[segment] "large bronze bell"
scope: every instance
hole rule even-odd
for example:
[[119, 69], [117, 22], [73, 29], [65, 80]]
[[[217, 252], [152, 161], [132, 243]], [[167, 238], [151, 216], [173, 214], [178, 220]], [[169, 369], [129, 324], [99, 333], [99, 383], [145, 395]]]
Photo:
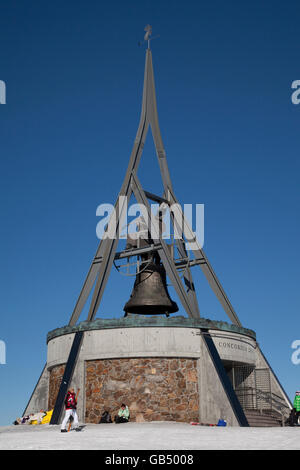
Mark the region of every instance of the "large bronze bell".
[[168, 317], [170, 313], [178, 312], [178, 308], [177, 304], [171, 300], [167, 289], [166, 278], [166, 273], [164, 267], [159, 263], [155, 263], [152, 259], [147, 263], [145, 268], [141, 268], [141, 272], [136, 275], [136, 278], [131, 296], [128, 302], [124, 305], [125, 316], [129, 313], [145, 315], [166, 314]]

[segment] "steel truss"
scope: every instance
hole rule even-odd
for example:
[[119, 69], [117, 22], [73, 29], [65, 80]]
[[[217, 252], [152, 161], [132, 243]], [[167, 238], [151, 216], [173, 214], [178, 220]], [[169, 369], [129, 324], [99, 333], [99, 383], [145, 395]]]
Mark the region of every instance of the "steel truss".
[[[194, 234], [179, 205], [174, 193], [167, 162], [166, 155], [159, 127], [151, 51], [149, 47], [146, 51], [146, 57], [141, 115], [138, 129], [131, 154], [127, 171], [120, 192], [114, 207], [117, 218], [111, 216], [106, 229], [106, 235], [102, 238], [95, 255], [69, 322], [69, 326], [74, 326], [77, 322], [92, 290], [94, 288], [88, 314], [87, 321], [92, 321], [97, 313], [113, 264], [115, 260], [140, 255], [147, 252], [156, 251], [159, 255], [168, 276], [188, 316], [196, 319], [200, 317], [200, 313], [191, 270], [192, 266], [199, 265], [208, 281], [213, 291], [233, 324], [242, 326], [215, 273], [204, 252], [195, 238]], [[193, 240], [193, 250], [194, 260], [187, 261], [187, 252], [184, 239], [177, 239], [176, 244], [180, 259], [176, 261], [171, 254], [166, 243], [159, 232], [154, 230], [154, 243], [148, 247], [117, 252], [121, 224], [126, 208], [126, 203], [133, 194], [138, 202], [146, 208], [149, 220], [151, 216], [151, 210], [148, 198], [159, 203], [165, 202], [170, 208], [174, 203], [178, 205], [184, 228], [184, 232], [188, 241]], [[164, 196], [158, 196], [144, 190], [138, 178], [137, 173], [149, 127], [150, 125], [152, 133], [164, 189]], [[51, 424], [58, 424], [62, 411], [64, 394], [70, 383], [83, 338], [75, 336], [66, 367], [66, 371], [56, 402]], [[183, 283], [179, 275], [178, 270], [184, 268]], [[176, 221], [171, 212], [171, 218], [175, 229]]]

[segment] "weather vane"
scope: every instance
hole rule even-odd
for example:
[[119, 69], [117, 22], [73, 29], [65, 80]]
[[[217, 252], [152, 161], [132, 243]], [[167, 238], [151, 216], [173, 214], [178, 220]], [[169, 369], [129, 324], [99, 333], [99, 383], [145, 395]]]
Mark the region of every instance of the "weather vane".
[[159, 37], [159, 35], [155, 36], [150, 38], [150, 37], [152, 34], [152, 26], [148, 24], [147, 24], [144, 29], [145, 33], [146, 32], [144, 36], [144, 41], [142, 42], [139, 42], [138, 44], [140, 47], [143, 43], [143, 42], [147, 42], [148, 44], [148, 49], [150, 49], [150, 41], [158, 37]]
[[144, 31], [146, 31], [146, 33], [144, 37], [144, 41], [147, 41], [148, 43], [148, 48], [150, 48], [150, 37], [152, 34], [152, 29], [151, 24], [150, 26], [149, 24], [145, 26]]

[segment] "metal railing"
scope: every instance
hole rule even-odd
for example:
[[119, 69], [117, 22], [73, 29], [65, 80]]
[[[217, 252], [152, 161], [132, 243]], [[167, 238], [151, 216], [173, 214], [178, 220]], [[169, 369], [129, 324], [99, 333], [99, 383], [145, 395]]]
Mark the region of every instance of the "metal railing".
[[290, 414], [290, 407], [286, 403], [283, 398], [271, 392], [266, 392], [256, 388], [248, 386], [244, 387], [235, 389], [238, 398], [239, 398], [242, 407], [246, 410], [256, 410], [263, 414], [269, 415], [282, 421], [281, 422], [284, 427], [286, 421]]

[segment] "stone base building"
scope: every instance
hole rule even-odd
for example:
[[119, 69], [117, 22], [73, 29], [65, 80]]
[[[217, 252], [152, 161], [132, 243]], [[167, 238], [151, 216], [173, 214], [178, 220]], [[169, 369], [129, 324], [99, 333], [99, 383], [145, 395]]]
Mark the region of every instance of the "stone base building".
[[139, 316], [134, 318], [128, 317], [119, 319], [97, 319], [92, 322], [83, 322], [73, 327], [68, 326], [51, 331], [47, 336], [48, 348], [47, 364], [26, 409], [26, 413], [40, 409], [53, 409], [75, 332], [80, 330], [85, 332], [79, 357], [73, 376], [72, 387], [81, 389], [78, 402], [78, 413], [80, 421], [88, 423], [98, 423], [103, 410], [109, 410], [113, 418], [123, 402], [129, 406], [132, 421], [165, 421], [215, 423], [220, 419], [226, 419], [229, 425], [239, 425], [215, 369], [202, 337], [203, 327], [209, 332], [212, 338], [236, 393], [245, 412], [266, 412], [271, 410], [278, 415], [278, 419], [286, 419], [290, 411], [291, 404], [279, 382], [259, 348], [254, 331], [226, 323], [210, 321], [202, 318], [198, 320], [177, 316], [170, 318], [155, 316]]

